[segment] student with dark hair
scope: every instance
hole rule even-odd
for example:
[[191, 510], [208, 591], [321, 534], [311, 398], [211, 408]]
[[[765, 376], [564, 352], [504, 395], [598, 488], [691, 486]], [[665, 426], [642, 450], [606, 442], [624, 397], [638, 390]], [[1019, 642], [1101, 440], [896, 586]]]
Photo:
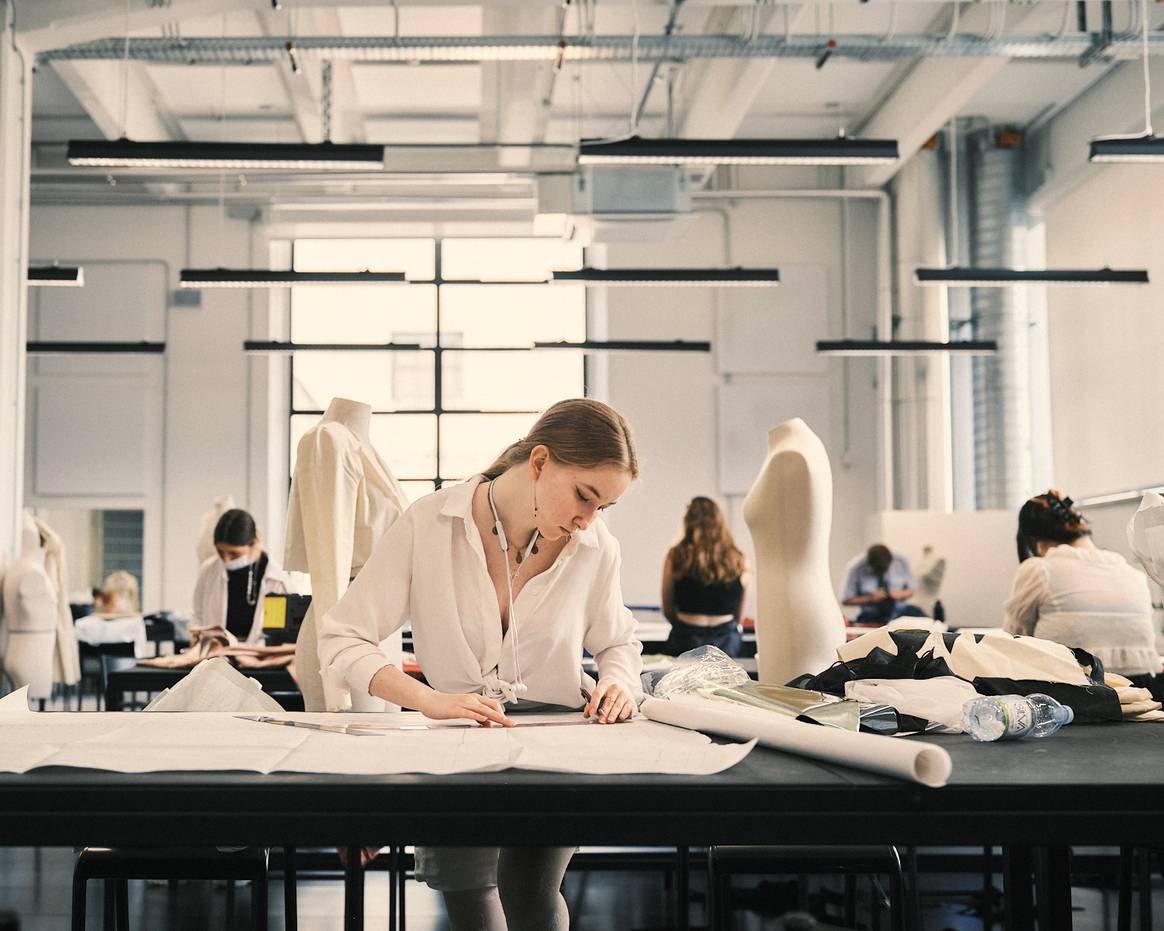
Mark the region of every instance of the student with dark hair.
[[242, 642], [253, 644], [262, 642], [263, 599], [268, 594], [288, 592], [287, 577], [280, 566], [262, 549], [255, 521], [249, 513], [241, 509], [232, 509], [223, 513], [214, 528], [213, 539], [216, 555], [205, 561], [201, 567], [194, 593], [191, 627], [222, 627]]
[[846, 569], [841, 601], [845, 606], [857, 606], [861, 609], [855, 622], [865, 624], [884, 623], [901, 616], [923, 616], [922, 609], [907, 602], [913, 596], [916, 583], [905, 556], [892, 552], [885, 544], [874, 544], [850, 562]]
[[671, 655], [677, 655], [703, 645], [714, 645], [732, 657], [739, 656], [741, 645], [740, 623], [743, 613], [748, 579], [746, 558], [736, 545], [719, 506], [710, 498], [698, 496], [690, 500], [684, 515], [682, 537], [668, 552], [664, 563], [661, 594], [663, 614], [672, 626], [664, 651]]
[[1106, 671], [1140, 679], [1137, 683], [1152, 688], [1151, 678], [1161, 671], [1161, 658], [1155, 646], [1150, 595], [1146, 577], [1117, 553], [1098, 548], [1092, 540], [1090, 526], [1071, 500], [1054, 489], [1030, 499], [1020, 508], [1017, 538], [1019, 563], [1011, 597], [1006, 603], [1005, 629], [1014, 634], [1031, 635], [1087, 650], [1103, 662]]

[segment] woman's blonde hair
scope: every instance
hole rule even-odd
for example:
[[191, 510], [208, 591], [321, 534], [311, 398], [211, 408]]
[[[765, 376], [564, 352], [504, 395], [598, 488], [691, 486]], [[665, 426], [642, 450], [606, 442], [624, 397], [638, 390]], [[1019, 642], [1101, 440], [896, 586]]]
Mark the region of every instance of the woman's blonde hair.
[[136, 613], [139, 609], [139, 587], [136, 577], [125, 570], [117, 570], [108, 574], [102, 585], [106, 610], [113, 612], [128, 612]]
[[690, 501], [685, 512], [683, 537], [672, 551], [672, 573], [675, 578], [690, 577], [705, 584], [724, 584], [734, 582], [742, 576], [747, 568], [746, 558], [736, 545], [719, 506], [710, 498], [698, 496]]
[[539, 445], [545, 445], [556, 462], [570, 466], [585, 468], [613, 465], [628, 471], [632, 479], [639, 477], [639, 468], [632, 433], [624, 417], [610, 406], [596, 400], [582, 398], [561, 401], [548, 408], [537, 420], [526, 436], [507, 447], [482, 474], [487, 480], [496, 478], [512, 467], [527, 461], [532, 450]]

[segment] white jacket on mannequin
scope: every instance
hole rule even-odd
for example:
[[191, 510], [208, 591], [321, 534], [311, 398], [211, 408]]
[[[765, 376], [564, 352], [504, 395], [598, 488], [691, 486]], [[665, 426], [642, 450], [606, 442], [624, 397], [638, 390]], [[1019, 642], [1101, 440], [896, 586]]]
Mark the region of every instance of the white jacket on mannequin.
[[[287, 516], [284, 565], [287, 570], [307, 572], [311, 575], [312, 601], [297, 641], [296, 672], [308, 711], [367, 710], [382, 710], [385, 703], [366, 694], [349, 696], [345, 685], [320, 673], [318, 631], [323, 618], [346, 591], [349, 584], [372, 554], [373, 546], [403, 512], [408, 503], [401, 487], [370, 442], [371, 407], [359, 402], [335, 397], [318, 424], [306, 433], [299, 442]], [[388, 663], [401, 664], [400, 636], [398, 632], [380, 645]]]
[[56, 681], [69, 686], [79, 683], [80, 677], [80, 665], [78, 644], [68, 598], [68, 575], [63, 542], [60, 536], [38, 516], [34, 520], [45, 550], [45, 569], [54, 585], [57, 598], [57, 610], [56, 637], [54, 645], [54, 677]]
[[[205, 627], [220, 626], [226, 629], [228, 604], [228, 578], [225, 565], [220, 557], [214, 556], [202, 563], [194, 590], [191, 627]], [[247, 644], [261, 644], [263, 639], [264, 600], [267, 595], [285, 593], [290, 590], [288, 576], [268, 552], [268, 561], [260, 584], [251, 628], [245, 640]]]
[[4, 656], [4, 669], [16, 687], [28, 686], [30, 699], [48, 699], [52, 694], [58, 599], [54, 584], [45, 567], [46, 552], [41, 543], [40, 534], [32, 517], [26, 513], [24, 517], [21, 557], [6, 571], [3, 582], [3, 602], [6, 637]]

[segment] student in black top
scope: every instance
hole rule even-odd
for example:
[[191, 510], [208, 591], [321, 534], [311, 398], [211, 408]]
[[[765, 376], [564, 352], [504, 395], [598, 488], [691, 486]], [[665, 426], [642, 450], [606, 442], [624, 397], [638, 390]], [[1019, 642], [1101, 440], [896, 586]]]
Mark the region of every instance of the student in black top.
[[702, 645], [715, 645], [730, 656], [739, 656], [741, 641], [739, 624], [743, 614], [748, 580], [746, 557], [736, 546], [719, 507], [712, 499], [700, 496], [692, 499], [686, 509], [682, 539], [669, 550], [665, 560], [662, 583], [662, 611], [672, 626], [664, 651], [670, 655], [676, 655]]

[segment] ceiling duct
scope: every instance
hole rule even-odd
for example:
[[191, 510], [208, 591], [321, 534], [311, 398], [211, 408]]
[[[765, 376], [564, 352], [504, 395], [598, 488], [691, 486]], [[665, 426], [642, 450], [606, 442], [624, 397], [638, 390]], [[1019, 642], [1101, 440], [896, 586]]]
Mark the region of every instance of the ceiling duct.
[[538, 178], [538, 205], [534, 228], [537, 235], [558, 235], [585, 245], [593, 242], [660, 241], [675, 237], [681, 227], [694, 219], [685, 173], [677, 167], [660, 166], [656, 167], [585, 167], [572, 174], [545, 175]]

